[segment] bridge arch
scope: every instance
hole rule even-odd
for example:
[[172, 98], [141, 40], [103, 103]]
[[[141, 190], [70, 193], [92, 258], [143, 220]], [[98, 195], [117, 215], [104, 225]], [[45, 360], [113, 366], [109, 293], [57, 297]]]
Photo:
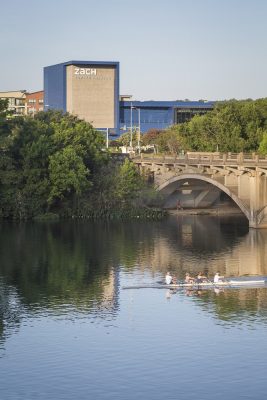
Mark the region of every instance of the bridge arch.
[[249, 221], [250, 219], [250, 212], [240, 199], [228, 188], [224, 185], [217, 181], [204, 175], [189, 173], [191, 174], [183, 174], [172, 177], [161, 184], [157, 187], [157, 191], [162, 192], [168, 193], [169, 192], [168, 188], [177, 182], [189, 180], [198, 180], [206, 182], [214, 186], [215, 186], [223, 192], [225, 193], [234, 201], [244, 214]]

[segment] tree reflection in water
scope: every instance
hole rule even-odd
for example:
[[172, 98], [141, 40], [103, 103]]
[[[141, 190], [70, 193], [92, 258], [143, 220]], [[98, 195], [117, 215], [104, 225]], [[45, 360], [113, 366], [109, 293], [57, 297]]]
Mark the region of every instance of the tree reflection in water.
[[[19, 324], [25, 312], [34, 316], [43, 311], [60, 314], [75, 312], [75, 317], [91, 314], [111, 317], [115, 317], [119, 307], [119, 297], [120, 275], [126, 272], [134, 279], [137, 270], [139, 276], [146, 274], [153, 282], [155, 277], [163, 276], [167, 270], [173, 271], [179, 279], [183, 279], [186, 270], [195, 275], [200, 269], [210, 276], [219, 270], [224, 276], [258, 275], [267, 275], [267, 256], [266, 252], [267, 232], [263, 230], [249, 230], [246, 221], [239, 217], [218, 218], [213, 216], [178, 216], [159, 222], [110, 222], [70, 221], [43, 223], [17, 223], [3, 222], [0, 227], [0, 292], [1, 296], [0, 333], [3, 337], [7, 324], [13, 331]], [[202, 308], [222, 320], [254, 317], [258, 313], [266, 314], [267, 292], [264, 288], [252, 290], [226, 290], [220, 293], [209, 291], [192, 295]]]

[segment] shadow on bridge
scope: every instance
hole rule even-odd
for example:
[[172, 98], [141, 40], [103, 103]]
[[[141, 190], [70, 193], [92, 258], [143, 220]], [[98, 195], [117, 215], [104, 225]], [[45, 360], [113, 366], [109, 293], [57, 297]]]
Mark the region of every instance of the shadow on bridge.
[[267, 159], [254, 154], [250, 155], [239, 154], [201, 153], [187, 153], [181, 156], [169, 156], [141, 155], [137, 157], [133, 157], [133, 160], [138, 166], [141, 171], [148, 174], [153, 177], [153, 181], [158, 191], [161, 192], [164, 198], [163, 206], [167, 208], [174, 208], [177, 201], [182, 202], [186, 208], [207, 208], [219, 203], [221, 193], [225, 193], [243, 213], [249, 222], [249, 226], [255, 228], [267, 228]]

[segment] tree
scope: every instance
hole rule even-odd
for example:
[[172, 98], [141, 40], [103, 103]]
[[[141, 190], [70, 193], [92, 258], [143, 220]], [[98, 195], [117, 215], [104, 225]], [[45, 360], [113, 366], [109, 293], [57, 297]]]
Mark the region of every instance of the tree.
[[154, 145], [156, 143], [157, 139], [159, 136], [163, 131], [158, 129], [149, 129], [142, 137], [142, 142], [144, 146], [149, 145]]
[[170, 131], [176, 133], [183, 148], [188, 150], [197, 151], [216, 151], [227, 152], [256, 151], [258, 148], [263, 136], [263, 132], [267, 130], [267, 99], [260, 99], [255, 101], [251, 100], [246, 100], [238, 101], [234, 100], [217, 103], [213, 110], [203, 115], [197, 115], [189, 121], [185, 123], [176, 125], [160, 134], [157, 140], [162, 151], [167, 151], [176, 152], [176, 148], [175, 137], [170, 138], [166, 132]]
[[51, 185], [50, 186], [50, 191], [48, 199], [48, 203], [51, 204], [56, 199], [63, 199], [66, 195], [73, 194], [80, 195], [84, 189], [88, 188], [89, 184], [88, 179], [89, 171], [84, 164], [82, 159], [71, 145], [70, 145], [58, 151], [49, 157], [49, 177]]
[[75, 117], [66, 114], [59, 121], [53, 122], [50, 122], [54, 132], [53, 137], [54, 142], [57, 148], [61, 149], [67, 146], [71, 145], [83, 159], [87, 167], [91, 169], [95, 168], [95, 164], [105, 159], [105, 155], [102, 150], [105, 144], [104, 136], [93, 128], [92, 125]]
[[118, 173], [116, 187], [115, 191], [117, 199], [124, 205], [128, 206], [137, 202], [137, 201], [140, 196], [141, 190], [144, 185], [143, 180], [138, 171], [136, 166], [128, 159], [126, 159], [123, 165], [119, 168]]
[[6, 99], [0, 99], [0, 121], [5, 119], [7, 115], [8, 105], [8, 100]]
[[117, 140], [120, 146], [130, 146], [131, 140], [132, 142], [132, 146], [137, 146], [138, 139], [137, 137], [137, 133], [135, 129], [134, 128], [131, 135], [131, 132], [126, 132], [120, 136]]
[[264, 155], [266, 155], [267, 153], [267, 131], [265, 131], [264, 133], [263, 131], [262, 139], [259, 146], [259, 152]]
[[107, 156], [102, 150], [104, 142], [103, 135], [95, 130], [91, 125], [72, 116], [58, 112], [39, 112], [34, 119], [29, 117], [6, 120], [0, 124], [1, 153], [0, 162], [1, 169], [0, 174], [0, 209], [3, 216], [17, 218], [31, 218], [46, 211], [48, 207], [55, 205], [63, 210], [66, 203], [71, 203], [74, 197], [82, 195], [92, 184], [92, 175], [102, 164], [106, 162]]
[[160, 152], [165, 152], [173, 154], [177, 154], [186, 148], [186, 142], [181, 134], [180, 134], [178, 129], [173, 128], [164, 131], [157, 136], [156, 142], [155, 142]]

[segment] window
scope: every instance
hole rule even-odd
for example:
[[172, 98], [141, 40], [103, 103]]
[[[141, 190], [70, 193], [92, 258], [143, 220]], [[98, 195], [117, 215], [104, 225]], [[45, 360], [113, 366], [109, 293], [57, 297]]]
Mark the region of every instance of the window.
[[19, 99], [15, 99], [15, 105], [18, 106], [24, 106], [24, 100]]

